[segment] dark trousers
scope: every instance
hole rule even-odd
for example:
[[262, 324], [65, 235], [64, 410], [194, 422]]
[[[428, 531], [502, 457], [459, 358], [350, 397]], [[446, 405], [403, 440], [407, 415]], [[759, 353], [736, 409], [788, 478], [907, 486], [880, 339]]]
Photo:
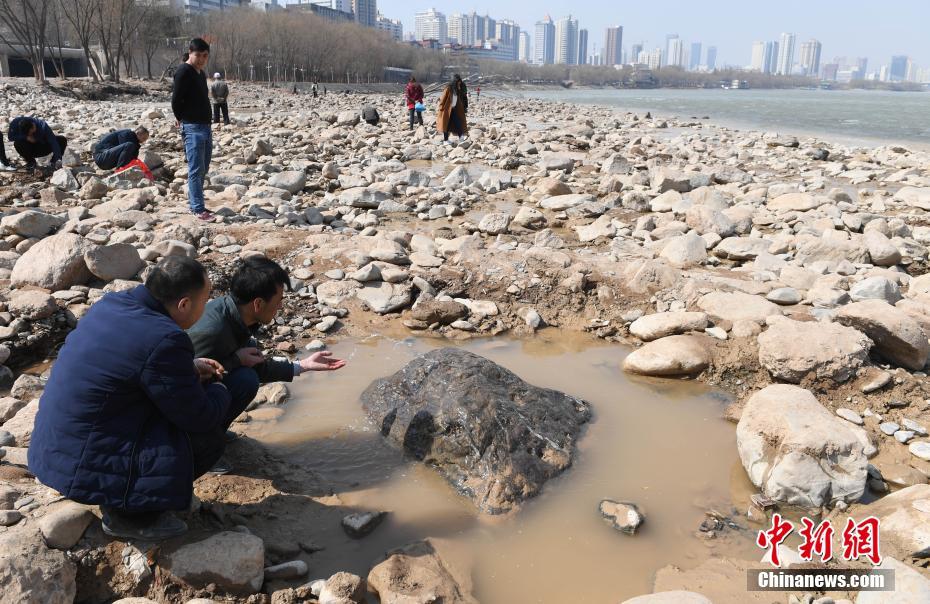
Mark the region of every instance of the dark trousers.
[[[27, 141], [14, 141], [14, 147], [21, 157], [29, 164], [35, 162], [36, 158], [43, 157], [52, 153], [52, 149], [50, 145], [43, 141], [34, 143]], [[61, 152], [64, 153], [67, 145], [67, 139], [63, 136], [59, 135], [55, 137], [59, 145]]]
[[102, 169], [108, 170], [124, 166], [138, 157], [139, 147], [136, 143], [131, 142], [127, 142], [105, 150], [94, 153], [94, 160], [97, 166]]
[[10, 165], [6, 155], [4, 141], [2, 132], [0, 132], [0, 162], [4, 165]]
[[455, 112], [454, 107], [450, 115], [449, 123], [447, 129], [444, 133], [444, 140], [448, 140], [450, 132], [454, 132], [461, 137], [463, 135], [459, 117]]
[[408, 109], [409, 117], [409, 126], [411, 130], [413, 128], [415, 119], [418, 120], [419, 125], [424, 125], [422, 114], [422, 112], [415, 109]]
[[222, 424], [212, 432], [202, 433], [189, 433], [194, 459], [194, 475], [195, 479], [203, 475], [213, 467], [220, 458], [225, 448], [225, 432], [234, 421], [246, 408], [256, 396], [259, 386], [259, 379], [255, 369], [241, 367], [230, 372], [223, 381], [231, 396], [231, 402], [226, 416]]
[[220, 103], [213, 103], [213, 119], [214, 123], [219, 123], [220, 119], [220, 115], [222, 111], [222, 114], [224, 123], [228, 125], [230, 123], [229, 116], [228, 103], [224, 101]]

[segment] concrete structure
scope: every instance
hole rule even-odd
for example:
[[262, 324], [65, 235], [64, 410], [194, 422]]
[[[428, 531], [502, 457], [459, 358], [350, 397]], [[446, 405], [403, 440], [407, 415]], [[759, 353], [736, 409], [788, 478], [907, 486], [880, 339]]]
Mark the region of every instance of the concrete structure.
[[[12, 49], [5, 45], [0, 45], [0, 77], [34, 77], [34, 72], [32, 66], [26, 58], [29, 54], [24, 47], [14, 45]], [[69, 77], [85, 77], [89, 75], [87, 62], [82, 49], [64, 48], [61, 51], [65, 75]], [[58, 60], [58, 49], [55, 47], [55, 61], [52, 60], [51, 53], [47, 52], [44, 63], [44, 71], [47, 78], [57, 77], [58, 73], [55, 64]]]
[[578, 41], [577, 64], [588, 64], [588, 59], [587, 51], [588, 49], [588, 29], [580, 29], [578, 33]]
[[433, 7], [428, 10], [415, 15], [415, 39], [420, 40], [436, 40], [443, 44], [448, 43], [448, 32], [446, 18], [444, 14], [435, 10]]
[[560, 64], [574, 65], [578, 63], [578, 21], [569, 15], [557, 21], [555, 25], [555, 63]]
[[622, 54], [622, 46], [623, 26], [615, 26], [606, 28], [604, 51], [604, 64], [609, 65], [623, 65]]
[[352, 7], [356, 22], [364, 26], [375, 28], [377, 27], [377, 0], [352, 0]]
[[775, 69], [775, 75], [791, 75], [794, 62], [795, 45], [796, 41], [796, 35], [792, 33], [782, 33], [780, 38], [778, 50], [778, 57]]
[[800, 65], [805, 75], [813, 76], [817, 76], [820, 72], [821, 55], [822, 47], [821, 43], [815, 39], [811, 39], [801, 45], [800, 56]]
[[529, 63], [531, 59], [530, 37], [529, 33], [525, 31], [521, 31], [519, 35], [518, 54], [518, 60], [525, 63]]
[[555, 26], [550, 16], [546, 15], [545, 19], [536, 23], [535, 29], [533, 63], [538, 65], [549, 64], [553, 64], [555, 57]]

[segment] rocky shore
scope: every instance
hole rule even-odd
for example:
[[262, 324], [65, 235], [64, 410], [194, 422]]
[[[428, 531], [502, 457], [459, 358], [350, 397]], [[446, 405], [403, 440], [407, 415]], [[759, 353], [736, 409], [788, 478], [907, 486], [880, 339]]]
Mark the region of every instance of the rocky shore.
[[[829, 594], [862, 603], [924, 601], [930, 587], [930, 437], [930, 399], [925, 370], [930, 352], [930, 154], [892, 145], [867, 149], [602, 108], [484, 96], [471, 104], [469, 138], [445, 146], [431, 129], [408, 130], [400, 95], [332, 94], [319, 98], [233, 84], [231, 126], [216, 128], [206, 204], [218, 218], [204, 224], [186, 208], [186, 164], [164, 89], [130, 95], [49, 92], [24, 81], [3, 79], [0, 83], [0, 116], [37, 115], [70, 139], [63, 167], [47, 179], [23, 172], [0, 173], [0, 382], [10, 392], [0, 403], [0, 600], [50, 602], [229, 602], [359, 602], [368, 592], [384, 602], [474, 602], [468, 574], [448, 560], [439, 541], [412, 543], [372, 562], [369, 576], [312, 577], [304, 559], [315, 551], [313, 527], [293, 528], [300, 513], [363, 538], [379, 515], [341, 508], [338, 495], [310, 471], [273, 458], [250, 438], [233, 449], [238, 474], [199, 480], [188, 538], [159, 547], [110, 541], [100, 530], [97, 510], [67, 502], [32, 479], [24, 461], [38, 401], [58, 343], [102, 294], [136, 286], [147, 266], [166, 254], [194, 255], [209, 266], [217, 292], [223, 290], [229, 267], [243, 254], [267, 254], [289, 268], [294, 286], [280, 319], [263, 334], [264, 344], [284, 356], [384, 329], [455, 340], [503, 334], [525, 337], [552, 325], [635, 347], [616, 367], [647, 379], [698, 379], [735, 395], [726, 417], [735, 422], [740, 460], [762, 495], [776, 504], [816, 518], [879, 517], [886, 562], [900, 577], [897, 594]], [[745, 562], [716, 557], [695, 570], [661, 569], [655, 591], [690, 590], [704, 595], [648, 595], [634, 602], [756, 602], [745, 591]], [[89, 146], [109, 130], [142, 122], [153, 132], [143, 159], [155, 173], [155, 183], [133, 170], [117, 175], [94, 171]], [[479, 507], [506, 509], [569, 465], [556, 446], [545, 447], [548, 466], [521, 460], [523, 495], [494, 492], [483, 476], [442, 471], [451, 481], [469, 485]], [[281, 385], [267, 387], [236, 429], [247, 434], [249, 421], [277, 417], [288, 393]], [[383, 116], [378, 127], [359, 122], [359, 109], [370, 102]], [[760, 528], [773, 508], [748, 510], [748, 520]], [[373, 419], [383, 421], [385, 409], [366, 400]], [[581, 408], [569, 440], [590, 412]], [[811, 601], [800, 592], [778, 601]]]

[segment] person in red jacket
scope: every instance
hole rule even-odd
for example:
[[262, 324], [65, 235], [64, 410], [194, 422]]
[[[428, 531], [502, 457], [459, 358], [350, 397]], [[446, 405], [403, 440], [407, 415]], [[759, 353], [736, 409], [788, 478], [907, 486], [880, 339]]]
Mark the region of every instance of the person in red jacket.
[[422, 105], [424, 94], [422, 86], [412, 76], [405, 89], [405, 98], [409, 115], [409, 129], [412, 130], [414, 126], [414, 122], [415, 116], [420, 125], [424, 125], [422, 114], [422, 110], [417, 110], [416, 106], [418, 103]]

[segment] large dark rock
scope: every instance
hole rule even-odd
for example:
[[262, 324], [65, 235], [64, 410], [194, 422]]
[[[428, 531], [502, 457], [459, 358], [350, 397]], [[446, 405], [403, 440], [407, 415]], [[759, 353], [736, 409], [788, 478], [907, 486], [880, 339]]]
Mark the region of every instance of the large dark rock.
[[507, 512], [538, 493], [547, 480], [559, 474], [571, 464], [576, 441], [583, 425], [591, 418], [590, 406], [586, 402], [557, 391], [531, 386], [511, 372], [480, 356], [453, 347], [432, 351], [415, 359], [394, 375], [373, 382], [361, 396], [363, 407], [389, 441], [417, 459], [433, 466], [458, 489], [470, 497], [479, 509], [490, 514]]

